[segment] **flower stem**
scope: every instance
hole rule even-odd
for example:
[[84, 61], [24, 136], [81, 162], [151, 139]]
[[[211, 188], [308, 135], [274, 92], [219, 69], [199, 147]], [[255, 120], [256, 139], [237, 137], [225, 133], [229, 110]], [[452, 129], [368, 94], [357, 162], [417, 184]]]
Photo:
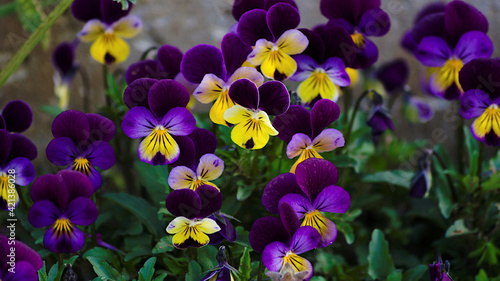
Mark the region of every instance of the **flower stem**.
[[281, 153], [279, 157], [279, 162], [278, 167], [277, 174], [280, 174], [281, 169], [282, 165], [282, 161], [286, 154], [287, 147], [284, 142], [281, 142], [282, 149]]
[[87, 73], [84, 69], [80, 68], [79, 71], [80, 76], [82, 81], [84, 91], [83, 94], [83, 112], [88, 113], [90, 112], [90, 83], [89, 78]]
[[464, 131], [463, 133], [464, 122], [463, 118], [459, 115], [459, 126], [457, 130], [457, 136], [458, 142], [457, 146], [458, 166], [459, 173], [463, 175], [465, 171], [464, 170], [463, 156], [464, 144]]
[[110, 108], [112, 104], [111, 102], [111, 99], [108, 93], [109, 88], [108, 81], [108, 66], [105, 64], [102, 65], [103, 83], [105, 94], [106, 103]]
[[482, 162], [484, 150], [484, 143], [480, 142], [479, 143], [479, 152], [477, 166], [477, 175], [476, 175], [478, 179], [478, 190], [481, 190], [482, 184]]
[[[95, 221], [91, 224], [91, 236], [92, 246], [93, 248], [97, 246], [97, 237]], [[97, 197], [95, 193], [92, 196], [92, 198], [97, 207]]]
[[348, 114], [349, 108], [351, 101], [352, 90], [348, 87], [343, 89], [343, 97], [344, 113], [343, 111], [344, 117], [344, 125], [347, 126], [349, 118], [348, 119]]
[[41, 23], [37, 28], [29, 37], [20, 48], [5, 67], [0, 73], [0, 86], [2, 86], [21, 64], [24, 60], [46, 33], [54, 23], [64, 12], [68, 7], [72, 4], [73, 0], [61, 0], [59, 4], [55, 8]]
[[350, 118], [348, 127], [346, 128], [345, 143], [344, 147], [347, 147], [348, 145], [349, 138], [351, 134], [351, 133], [355, 118], [361, 102], [370, 92], [370, 90], [368, 90], [364, 92], [363, 93], [356, 101], [355, 105], [351, 118]]
[[59, 268], [63, 267], [64, 266], [63, 261], [63, 254], [61, 253], [59, 253], [58, 258], [58, 264]]
[[262, 281], [264, 268], [262, 258], [261, 258], [259, 263], [258, 274], [258, 279], [256, 280], [261, 281]]

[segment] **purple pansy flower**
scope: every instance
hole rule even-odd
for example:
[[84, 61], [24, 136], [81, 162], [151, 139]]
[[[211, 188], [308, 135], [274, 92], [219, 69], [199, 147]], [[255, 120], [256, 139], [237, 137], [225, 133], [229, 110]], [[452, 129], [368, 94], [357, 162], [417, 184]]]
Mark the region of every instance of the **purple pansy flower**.
[[450, 265], [448, 261], [447, 261], [443, 263], [440, 257], [437, 262], [435, 261], [434, 260], [433, 264], [429, 264], [429, 270], [430, 280], [433, 281], [453, 281], [453, 279], [449, 276], [448, 271], [449, 273]]
[[382, 102], [374, 102], [368, 117], [367, 124], [371, 129], [371, 133], [373, 142], [377, 144], [381, 135], [387, 130], [394, 131], [394, 124], [391, 116], [388, 110], [382, 106]]
[[237, 29], [238, 35], [243, 43], [255, 47], [247, 58], [248, 62], [253, 65], [259, 66], [264, 76], [271, 79], [278, 80], [284, 80], [293, 75], [297, 69], [297, 64], [291, 56], [302, 53], [306, 48], [309, 42], [306, 36], [295, 28], [300, 24], [300, 16], [298, 10], [293, 6], [287, 3], [278, 3], [271, 6], [268, 11], [260, 9], [254, 9], [245, 13], [240, 17]]
[[477, 140], [491, 146], [500, 146], [500, 88], [496, 81], [500, 81], [500, 60], [496, 59], [477, 59], [466, 64], [460, 73], [460, 81], [465, 92], [461, 99], [459, 111], [460, 115], [465, 119], [475, 119], [471, 126], [471, 133]]
[[64, 42], [58, 45], [55, 49], [52, 54], [52, 63], [56, 71], [54, 75], [55, 93], [59, 100], [59, 107], [62, 109], [67, 109], [69, 103], [70, 93], [70, 86], [76, 72], [79, 66], [75, 63], [75, 50], [78, 45], [79, 41], [75, 39], [74, 43]]
[[90, 51], [93, 58], [97, 61], [103, 64], [109, 64], [118, 63], [126, 60], [129, 53], [129, 45], [121, 38], [131, 38], [137, 35], [142, 28], [142, 21], [136, 16], [128, 15], [134, 5], [129, 5], [128, 9], [124, 10], [119, 2], [112, 0], [76, 0], [72, 3], [71, 10], [75, 18], [86, 23], [82, 30], [78, 35], [81, 40], [87, 42], [93, 42]]
[[18, 240], [14, 240], [11, 238], [0, 234], [0, 280], [7, 281], [13, 281], [38, 280], [38, 275], [37, 271], [43, 267], [43, 262], [39, 254], [25, 244]]
[[298, 29], [308, 38], [309, 44], [302, 54], [294, 56], [293, 57], [297, 63], [297, 72], [289, 79], [295, 81], [300, 81], [297, 92], [302, 102], [307, 104], [318, 98], [322, 98], [337, 101], [341, 92], [340, 87], [344, 87], [349, 86], [351, 81], [345, 68], [355, 59], [355, 52], [346, 53], [345, 48], [354, 48], [354, 44], [349, 34], [343, 28], [322, 26], [316, 28], [312, 31], [307, 29]]
[[286, 88], [283, 83], [276, 81], [269, 81], [263, 84], [259, 87], [254, 83], [247, 79], [241, 79], [234, 82], [229, 92], [229, 97], [237, 104], [225, 111], [224, 119], [231, 124], [236, 124], [231, 133], [231, 138], [235, 144], [243, 148], [250, 149], [261, 149], [268, 143], [270, 134], [273, 136], [278, 135], [278, 131], [273, 127], [269, 118], [270, 115], [280, 115], [286, 112], [290, 105], [290, 97]]
[[356, 68], [366, 68], [374, 64], [378, 58], [378, 50], [376, 46], [368, 37], [373, 36], [383, 36], [389, 31], [391, 23], [388, 14], [380, 8], [381, 0], [353, 0], [349, 1], [339, 0], [321, 0], [320, 5], [321, 13], [330, 20], [327, 25], [332, 26], [339, 26], [345, 28], [352, 38], [355, 44], [355, 48], [346, 51], [356, 52], [356, 57], [349, 67]]
[[221, 43], [221, 50], [213, 46], [204, 44], [198, 45], [187, 51], [181, 63], [181, 72], [188, 81], [199, 84], [199, 86], [194, 90], [193, 95], [198, 101], [205, 104], [215, 101], [210, 110], [209, 116], [213, 123], [224, 125], [229, 125], [224, 119], [224, 114], [226, 110], [234, 105], [228, 94], [232, 84], [239, 79], [245, 78], [251, 80], [259, 86], [264, 82], [264, 78], [255, 68], [249, 67], [242, 67], [248, 55], [252, 52], [252, 48], [242, 43], [236, 34], [230, 33], [224, 36]]
[[404, 115], [407, 120], [411, 123], [416, 123], [418, 122], [423, 123], [427, 122], [433, 118], [434, 112], [430, 102], [410, 95], [404, 95]]
[[194, 191], [190, 189], [173, 190], [166, 198], [166, 209], [177, 218], [170, 222], [166, 229], [167, 233], [174, 234], [173, 239], [173, 244], [176, 248], [199, 247], [209, 244], [210, 239], [207, 234], [212, 234], [221, 230], [218, 224], [212, 219], [208, 217], [220, 209], [222, 202], [222, 195], [215, 187], [208, 185], [204, 185], [199, 187]]
[[[146, 78], [142, 78], [135, 81], [125, 89], [124, 98], [125, 104], [131, 108], [125, 115], [121, 127], [125, 134], [129, 137], [134, 139], [146, 137], [140, 144], [138, 149], [139, 159], [144, 162], [154, 165], [161, 165], [170, 164], [179, 159], [181, 143], [185, 141], [179, 137], [184, 137], [192, 133], [195, 127], [196, 122], [192, 114], [185, 108], [189, 101], [189, 94], [185, 88], [178, 82], [171, 80], [157, 80]], [[146, 92], [146, 99], [142, 99], [138, 107], [133, 98], [137, 94], [141, 95]]]
[[28, 218], [31, 224], [37, 228], [50, 226], [44, 236], [43, 243], [45, 248], [53, 252], [60, 253], [73, 253], [78, 251], [83, 247], [85, 240], [84, 235], [77, 226], [80, 225], [90, 225], [97, 219], [98, 211], [94, 203], [90, 198], [94, 191], [92, 184], [87, 177], [78, 172], [64, 170], [55, 175], [45, 175], [37, 179], [34, 183], [31, 190], [31, 196], [34, 203], [30, 209], [28, 214]]
[[293, 174], [298, 164], [309, 158], [322, 158], [319, 153], [331, 151], [339, 147], [344, 146], [344, 139], [341, 132], [335, 129], [326, 129], [330, 124], [337, 120], [340, 114], [340, 110], [337, 104], [331, 100], [323, 99], [315, 103], [310, 112], [302, 106], [295, 105], [291, 105], [287, 112], [275, 118], [272, 125], [279, 131], [278, 137], [283, 141], [288, 142], [287, 149], [287, 156], [291, 159], [299, 156], [299, 158], [292, 167], [290, 171]]
[[318, 247], [325, 247], [333, 243], [337, 235], [337, 230], [335, 224], [326, 218], [321, 212], [345, 213], [350, 205], [350, 196], [343, 188], [335, 185], [338, 179], [338, 173], [336, 167], [327, 160], [312, 158], [306, 160], [298, 165], [295, 174], [284, 174], [277, 177], [268, 183], [264, 190], [262, 198], [262, 203], [267, 210], [272, 213], [277, 213], [283, 202], [291, 205], [299, 218], [305, 218], [301, 226], [311, 226], [318, 230], [321, 235], [321, 241]]
[[69, 169], [80, 172], [88, 176], [96, 190], [100, 188], [102, 184], [102, 177], [95, 167], [106, 170], [112, 167], [116, 161], [114, 150], [108, 142], [114, 137], [115, 131], [115, 124], [110, 120], [100, 115], [91, 113], [84, 113], [74, 110], [68, 110], [58, 115], [54, 120], [52, 124], [52, 133], [55, 138], [48, 144], [46, 151], [47, 158], [55, 165], [61, 166], [65, 166]]
[[404, 89], [409, 77], [409, 69], [408, 65], [405, 60], [401, 59], [397, 59], [387, 63], [378, 68], [375, 75], [378, 81], [382, 83], [384, 91], [381, 93], [393, 94]]
[[227, 263], [227, 260], [225, 252], [225, 246], [221, 246], [217, 254], [216, 258], [218, 263], [217, 267], [211, 270], [201, 281], [231, 281], [235, 280], [234, 273], [237, 273], [238, 271]]
[[418, 159], [418, 167], [417, 171], [411, 181], [410, 185], [410, 189], [409, 193], [411, 197], [418, 198], [422, 198], [427, 195], [432, 183], [431, 162], [430, 160], [432, 155], [432, 151], [424, 151], [423, 155]]

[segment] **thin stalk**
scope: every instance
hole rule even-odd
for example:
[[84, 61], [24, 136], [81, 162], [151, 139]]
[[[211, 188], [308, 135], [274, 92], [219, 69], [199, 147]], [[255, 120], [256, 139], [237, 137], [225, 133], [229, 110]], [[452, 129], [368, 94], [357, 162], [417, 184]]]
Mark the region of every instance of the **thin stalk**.
[[84, 90], [83, 95], [83, 110], [85, 113], [89, 113], [90, 111], [90, 83], [88, 75], [84, 69], [80, 68], [79, 71], [79, 72], [82, 82]]
[[457, 146], [458, 165], [458, 169], [460, 173], [460, 174], [464, 175], [465, 171], [463, 158], [464, 142], [464, 134], [463, 129], [464, 123], [464, 119], [459, 116], [459, 126], [457, 130], [458, 148]]
[[105, 64], [103, 64], [102, 67], [103, 80], [103, 84], [105, 92], [106, 103], [110, 108], [112, 104], [110, 96], [108, 94], [108, 90], [109, 90], [107, 78], [108, 76], [108, 66]]
[[343, 89], [344, 93], [343, 91], [344, 100], [343, 98], [344, 112], [344, 125], [347, 126], [349, 118], [348, 117], [348, 113], [351, 101], [351, 97], [352, 93], [351, 89], [348, 87]]
[[278, 173], [276, 174], [280, 174], [281, 169], [282, 165], [282, 159], [285, 157], [286, 153], [287, 147], [284, 142], [281, 142], [282, 147], [280, 156], [279, 156]]
[[345, 144], [344, 147], [348, 147], [348, 143], [351, 133], [355, 118], [361, 102], [370, 92], [368, 89], [367, 91], [363, 92], [363, 93], [356, 101], [354, 109], [351, 117], [349, 121], [349, 124], [346, 130], [345, 140]]
[[258, 273], [258, 279], [256, 280], [261, 281], [262, 281], [263, 275], [263, 262], [261, 257], [259, 264]]
[[[452, 192], [452, 194], [454, 202], [457, 202], [458, 198], [457, 191], [454, 185], [453, 184], [451, 177], [449, 174], [446, 174], [446, 179], [450, 189]], [[437, 153], [433, 153], [432, 155], [434, 156], [441, 167], [444, 172], [446, 170], [446, 166], [443, 160], [439, 154]]]
[[62, 0], [54, 9], [41, 23], [37, 28], [29, 37], [8, 63], [5, 67], [0, 73], [0, 88], [16, 70], [21, 64], [24, 60], [55, 22], [69, 7], [72, 4], [73, 0]]
[[484, 143], [480, 142], [479, 143], [479, 152], [477, 166], [477, 175], [476, 175], [478, 179], [478, 190], [481, 190], [482, 184], [482, 162], [484, 150]]
[[[97, 235], [96, 231], [95, 220], [91, 225], [91, 236], [92, 246], [93, 248], [97, 246]], [[92, 198], [97, 207], [97, 197], [95, 193], [92, 196]]]
[[63, 261], [63, 254], [61, 253], [59, 253], [58, 258], [58, 262], [59, 268], [63, 267], [64, 266]]
[[151, 51], [159, 49], [155, 46], [149, 48], [144, 52], [143, 52], [140, 58], [141, 61], [146, 59], [148, 54], [149, 54], [150, 50]]
[[261, 152], [261, 149], [255, 151], [253, 160], [252, 161], [251, 173], [251, 177], [254, 178], [257, 176], [258, 168], [259, 157]]

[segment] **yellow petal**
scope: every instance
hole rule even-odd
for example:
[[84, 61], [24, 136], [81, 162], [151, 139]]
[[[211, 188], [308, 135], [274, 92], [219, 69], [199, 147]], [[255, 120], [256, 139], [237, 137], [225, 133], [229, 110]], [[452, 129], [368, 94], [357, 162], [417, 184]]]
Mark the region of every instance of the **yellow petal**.
[[250, 110], [237, 104], [226, 110], [224, 114], [224, 119], [228, 122], [232, 124], [237, 124], [242, 122], [246, 120], [252, 116], [253, 112]]
[[472, 128], [477, 137], [484, 138], [492, 129], [498, 137], [500, 135], [500, 110], [499, 105], [493, 104], [484, 111], [484, 113], [475, 120], [472, 125]]
[[87, 22], [80, 33], [78, 35], [81, 40], [85, 42], [92, 42], [96, 40], [102, 35], [104, 35], [105, 31], [105, 27], [103, 23], [100, 21], [95, 19]]
[[9, 177], [5, 173], [1, 173], [0, 178], [0, 200], [6, 202], [5, 205], [8, 208], [12, 207], [13, 209], [19, 202], [19, 196], [17, 191], [14, 185], [10, 182], [9, 181]]
[[191, 224], [191, 220], [181, 216], [182, 217], [177, 217], [169, 223], [169, 224], [166, 229], [166, 232], [170, 234], [174, 234], [178, 233], [182, 231]]
[[149, 136], [144, 139], [139, 146], [139, 154], [142, 160], [146, 160], [146, 162], [152, 162], [153, 158], [159, 153], [164, 156], [167, 162], [171, 163], [176, 158], [177, 158], [180, 152], [179, 146], [165, 128], [161, 126], [156, 126], [152, 131]]
[[206, 74], [199, 85], [192, 94], [200, 102], [206, 104], [211, 102], [217, 99], [224, 90], [224, 81], [215, 75], [213, 74]]
[[288, 30], [281, 35], [277, 41], [276, 44], [279, 50], [287, 54], [292, 55], [299, 54], [303, 52], [308, 46], [309, 42], [306, 36], [301, 32], [297, 30], [293, 29], [292, 30]]
[[90, 51], [93, 58], [97, 61], [103, 64], [108, 64], [124, 62], [127, 58], [129, 53], [129, 46], [124, 40], [112, 33], [107, 33], [101, 35], [92, 45]]
[[212, 234], [217, 232], [221, 230], [221, 229], [213, 219], [205, 218], [196, 223], [196, 228], [200, 231], [207, 234]]
[[228, 125], [224, 117], [225, 112], [230, 108], [234, 106], [235, 104], [230, 98], [228, 94], [228, 90], [224, 90], [219, 96], [215, 102], [210, 110], [209, 114], [210, 118], [214, 123], [223, 125], [228, 126]]
[[439, 68], [434, 74], [431, 79], [431, 84], [432, 88], [439, 92], [446, 91], [444, 90], [448, 89], [454, 82], [462, 93], [463, 91], [459, 82], [459, 73], [463, 66], [463, 62], [459, 59], [451, 59], [446, 62], [444, 66]]
[[283, 80], [289, 77], [294, 74], [297, 68], [297, 64], [293, 58], [281, 50], [277, 49], [270, 52], [269, 55], [261, 65], [261, 70], [264, 75], [265, 76], [271, 79], [276, 79]]
[[121, 37], [126, 38], [131, 38], [135, 36], [141, 31], [142, 27], [142, 22], [139, 17], [133, 15], [129, 15], [129, 16], [124, 17], [119, 20], [112, 25], [112, 29], [114, 34]]
[[257, 87], [261, 86], [264, 82], [264, 78], [255, 68], [249, 67], [240, 67], [233, 73], [229, 79], [229, 83], [233, 84], [232, 83], [237, 80], [245, 78], [250, 80], [255, 83]]
[[358, 83], [360, 79], [360, 75], [358, 70], [357, 69], [347, 68], [346, 67], [346, 71], [349, 76], [349, 77], [351, 81], [351, 85], [350, 83], [349, 87], [353, 87]]
[[247, 60], [250, 64], [257, 66], [262, 64], [269, 56], [269, 55], [273, 48], [273, 43], [268, 41], [264, 39], [259, 39], [251, 53], [248, 55]]
[[[238, 105], [226, 111], [225, 118], [230, 123], [237, 124], [233, 129], [231, 133], [231, 137], [234, 143], [243, 148], [250, 149], [259, 149], [264, 147], [269, 140], [269, 135], [276, 135], [279, 133], [272, 125], [267, 114], [263, 111], [251, 111]], [[236, 121], [234, 123], [230, 121]]]
[[303, 103], [309, 103], [319, 95], [321, 96], [321, 98], [337, 101], [339, 97], [339, 91], [325, 71], [320, 68], [313, 71], [310, 77], [303, 81], [298, 87], [297, 92]]
[[312, 148], [308, 148], [303, 150], [298, 160], [295, 162], [290, 171], [290, 173], [295, 173], [296, 168], [298, 164], [306, 160], [306, 159], [313, 158], [323, 159], [323, 157]]
[[306, 271], [311, 273], [313, 269], [311, 263], [307, 260], [305, 258], [301, 257], [294, 253], [288, 253], [283, 259], [284, 264], [290, 264], [296, 272]]

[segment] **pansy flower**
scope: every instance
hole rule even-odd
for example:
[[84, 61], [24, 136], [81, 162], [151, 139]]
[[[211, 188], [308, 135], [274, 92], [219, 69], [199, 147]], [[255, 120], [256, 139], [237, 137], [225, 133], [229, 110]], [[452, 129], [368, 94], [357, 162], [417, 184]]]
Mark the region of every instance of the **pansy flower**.
[[255, 69], [251, 67], [242, 67], [247, 57], [251, 52], [252, 48], [242, 43], [236, 34], [230, 33], [222, 39], [221, 46], [221, 50], [213, 46], [204, 44], [198, 45], [187, 51], [181, 63], [181, 72], [187, 80], [193, 83], [199, 83], [199, 86], [194, 90], [193, 95], [199, 102], [206, 104], [215, 101], [210, 110], [209, 115], [213, 123], [224, 125], [229, 125], [224, 119], [224, 114], [226, 110], [234, 105], [228, 94], [232, 84], [239, 79], [244, 78], [249, 79], [259, 86], [264, 82], [263, 76]]
[[123, 133], [133, 139], [146, 137], [140, 144], [138, 150], [139, 159], [146, 163], [154, 165], [163, 165], [172, 163], [178, 159], [180, 154], [180, 147], [178, 141], [183, 141], [174, 137], [180, 137], [189, 135], [195, 128], [196, 121], [192, 114], [185, 108], [189, 101], [189, 94], [185, 88], [178, 82], [171, 80], [157, 80], [145, 78], [141, 78], [133, 82], [127, 89], [124, 95], [125, 104], [129, 105], [127, 101], [131, 99], [137, 91], [147, 91], [147, 100], [141, 102], [140, 106], [132, 107], [125, 115], [121, 125]]
[[316, 97], [337, 101], [341, 92], [340, 87], [345, 87], [350, 85], [350, 78], [346, 70], [346, 66], [355, 59], [355, 52], [345, 52], [345, 48], [354, 48], [354, 44], [348, 33], [343, 28], [322, 26], [316, 28], [312, 31], [307, 29], [299, 29], [308, 38], [309, 44], [303, 54], [293, 56], [298, 66], [297, 71], [289, 80], [300, 81], [297, 92], [302, 102], [308, 104], [312, 102]]
[[430, 160], [432, 155], [432, 151], [424, 151], [423, 155], [418, 159], [418, 164], [417, 171], [413, 177], [410, 183], [410, 189], [409, 193], [411, 197], [418, 198], [422, 198], [427, 195], [432, 183], [431, 162]]
[[275, 81], [269, 81], [263, 84], [259, 87], [254, 83], [247, 79], [241, 79], [234, 82], [229, 92], [229, 97], [237, 104], [225, 111], [224, 119], [231, 124], [236, 124], [231, 133], [231, 138], [235, 144], [243, 148], [250, 149], [261, 149], [267, 144], [270, 135], [275, 136], [279, 133], [272, 125], [269, 116], [276, 115], [280, 115], [287, 111], [290, 105], [290, 98], [285, 86], [281, 82]]
[[[38, 280], [38, 275], [37, 271], [43, 267], [43, 261], [38, 253], [19, 240], [14, 240], [4, 235], [0, 234], [0, 280], [8, 281], [27, 280]], [[13, 240], [16, 243], [12, 243]]]
[[278, 3], [270, 7], [268, 11], [260, 9], [253, 9], [243, 14], [240, 18], [237, 29], [238, 35], [242, 42], [250, 46], [254, 46], [253, 50], [247, 57], [248, 62], [253, 65], [259, 66], [264, 76], [271, 79], [278, 80], [285, 80], [294, 74], [297, 69], [297, 64], [291, 56], [302, 53], [306, 48], [309, 42], [305, 35], [295, 28], [300, 24], [300, 16], [298, 10], [290, 4], [284, 3]]
[[128, 9], [123, 10], [120, 3], [112, 0], [76, 0], [72, 3], [71, 10], [75, 18], [86, 23], [78, 35], [81, 40], [85, 42], [93, 42], [90, 51], [93, 58], [102, 64], [111, 64], [123, 62], [127, 59], [130, 50], [128, 44], [121, 38], [131, 38], [137, 35], [140, 31], [142, 27], [142, 21], [136, 16], [128, 15], [134, 5], [129, 5]]
[[322, 158], [319, 153], [331, 151], [338, 147], [344, 146], [344, 139], [342, 133], [335, 129], [326, 129], [330, 124], [337, 120], [340, 114], [340, 110], [337, 104], [331, 100], [323, 99], [315, 103], [310, 112], [302, 106], [295, 105], [291, 105], [287, 112], [275, 118], [272, 125], [279, 131], [278, 137], [283, 141], [288, 142], [287, 149], [287, 156], [291, 159], [300, 156], [289, 172], [294, 173], [297, 165], [308, 158]]
[[321, 13], [329, 19], [328, 26], [336, 26], [343, 27], [351, 35], [356, 47], [345, 51], [356, 52], [356, 59], [351, 63], [350, 67], [358, 69], [361, 68], [367, 68], [375, 63], [378, 58], [378, 50], [376, 46], [368, 37], [374, 36], [378, 37], [384, 35], [389, 31], [391, 23], [388, 14], [380, 8], [381, 0], [353, 0], [349, 1], [341, 0], [321, 0], [320, 5]]
[[367, 121], [367, 125], [371, 128], [372, 141], [376, 144], [381, 136], [386, 130], [394, 131], [394, 124], [391, 117], [390, 113], [383, 105], [383, 99], [378, 93], [374, 92], [372, 103], [372, 107], [369, 113]]
[[477, 140], [491, 146], [500, 146], [500, 88], [496, 81], [500, 81], [500, 61], [497, 59], [477, 59], [466, 64], [460, 73], [460, 82], [465, 92], [461, 99], [459, 111], [460, 115], [466, 119], [475, 119], [471, 126], [471, 133]]
[[58, 45], [55, 49], [52, 54], [52, 63], [56, 71], [54, 75], [55, 93], [59, 100], [59, 107], [62, 109], [67, 109], [69, 103], [70, 93], [70, 86], [76, 72], [79, 66], [75, 63], [75, 50], [79, 42], [80, 41], [76, 40], [72, 43], [64, 42]]
[[54, 120], [52, 124], [52, 132], [54, 139], [47, 145], [46, 154], [49, 161], [58, 166], [64, 166], [68, 169], [80, 172], [88, 176], [96, 190], [100, 188], [102, 184], [102, 177], [95, 167], [105, 170], [109, 169], [115, 164], [116, 160], [114, 150], [108, 142], [114, 137], [115, 131], [115, 125], [111, 120], [100, 115], [91, 113], [84, 113], [74, 110], [68, 110], [58, 115]]
[[327, 160], [311, 158], [306, 160], [298, 165], [295, 174], [287, 174], [281, 175], [270, 181], [266, 186], [263, 193], [262, 202], [264, 206], [269, 212], [274, 213], [279, 212], [282, 203], [290, 204], [300, 219], [304, 218], [301, 226], [313, 226], [321, 235], [321, 241], [318, 247], [325, 247], [333, 243], [337, 235], [337, 229], [334, 223], [327, 219], [321, 212], [341, 213], [345, 213], [350, 205], [350, 196], [342, 187], [334, 185], [338, 179], [338, 172], [335, 166]]
[[429, 264], [429, 270], [430, 280], [433, 281], [453, 281], [453, 280], [448, 273], [450, 269], [450, 265], [448, 261], [444, 262], [444, 264], [440, 257], [439, 259], [438, 257], [438, 261], [435, 261], [431, 264]]
[[73, 253], [79, 251], [83, 246], [85, 241], [85, 237], [81, 230], [76, 226], [81, 225], [90, 225], [97, 219], [98, 211], [94, 203], [90, 198], [94, 191], [93, 185], [87, 177], [79, 172], [64, 170], [55, 175], [45, 175], [37, 179], [34, 183], [31, 189], [31, 196], [34, 203], [30, 209], [28, 215], [29, 222], [36, 228], [49, 227], [45, 233], [43, 241], [44, 247], [53, 252], [60, 253]]
[[174, 234], [172, 241], [174, 246], [177, 248], [200, 247], [208, 244], [210, 240], [208, 235], [220, 231], [220, 228], [214, 220], [207, 217], [220, 209], [222, 202], [222, 195], [214, 186], [204, 185], [199, 187], [194, 191], [190, 189], [173, 190], [166, 198], [166, 209], [177, 218], [170, 222], [166, 229], [167, 233]]
[[238, 272], [237, 270], [228, 264], [225, 251], [225, 246], [221, 246], [218, 251], [216, 258], [218, 263], [218, 266], [210, 271], [201, 281], [231, 281], [235, 280], [234, 274]]

